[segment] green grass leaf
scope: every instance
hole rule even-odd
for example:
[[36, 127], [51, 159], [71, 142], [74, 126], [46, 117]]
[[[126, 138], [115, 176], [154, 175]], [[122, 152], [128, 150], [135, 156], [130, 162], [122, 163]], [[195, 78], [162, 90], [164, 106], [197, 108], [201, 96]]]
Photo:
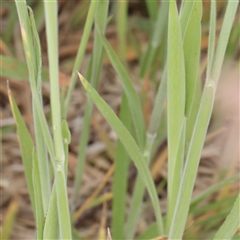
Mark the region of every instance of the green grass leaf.
[[[74, 209], [74, 204], [78, 196], [80, 186], [82, 178], [84, 167], [86, 156], [86, 151], [88, 140], [89, 131], [91, 116], [92, 115], [93, 103], [91, 99], [87, 97], [87, 101], [85, 109], [83, 124], [83, 128], [79, 143], [79, 149], [78, 162], [75, 176], [77, 177], [74, 182], [74, 186], [73, 203], [72, 209]], [[87, 76], [94, 88], [97, 88], [99, 81], [100, 76], [102, 67], [103, 51], [103, 47], [99, 39], [99, 33], [95, 28], [94, 33], [94, 42], [93, 53], [88, 67]], [[100, 28], [102, 32], [105, 32], [107, 21], [107, 15], [109, 4], [108, 0], [103, 3], [98, 5], [98, 7], [95, 13], [95, 24], [98, 23]]]
[[58, 208], [59, 223], [60, 233], [61, 239], [72, 239], [71, 219], [70, 218], [67, 194], [67, 188], [64, 170], [63, 166], [58, 165], [56, 170], [57, 172], [55, 173], [56, 183], [57, 206]]
[[199, 203], [211, 194], [216, 191], [224, 187], [229, 184], [233, 183], [239, 179], [240, 177], [240, 176], [234, 176], [234, 177], [227, 179], [219, 183], [215, 184], [199, 194], [195, 197], [193, 198], [191, 202], [190, 211], [191, 211], [195, 208], [196, 208]]
[[230, 213], [227, 217], [226, 219], [213, 239], [213, 240], [224, 239], [231, 239], [232, 237], [235, 233], [237, 229], [240, 225], [239, 209], [240, 203], [240, 194], [239, 194], [236, 200]]
[[48, 209], [45, 221], [44, 229], [43, 234], [43, 239], [59, 239], [60, 235], [59, 221], [58, 218], [59, 218], [57, 202], [56, 187], [56, 181], [54, 181], [54, 182], [50, 198]]
[[[202, 2], [198, 0], [194, 2], [193, 8], [189, 17], [189, 19], [188, 24], [186, 28], [183, 42], [184, 52], [185, 67], [186, 83], [186, 99], [185, 114], [187, 118], [189, 117], [192, 106], [194, 94], [197, 78], [198, 69], [200, 57], [201, 32], [202, 5]], [[184, 3], [187, 4], [189, 3]]]
[[43, 205], [43, 200], [41, 188], [41, 181], [38, 163], [37, 154], [35, 149], [34, 147], [32, 155], [33, 161], [32, 159], [33, 164], [32, 177], [34, 192], [35, 199], [36, 215], [37, 231], [37, 235], [38, 239], [42, 239], [43, 237], [43, 232], [45, 219]]
[[142, 178], [148, 191], [154, 207], [157, 221], [159, 234], [162, 234], [164, 230], [163, 227], [162, 217], [160, 208], [160, 204], [158, 198], [152, 178], [146, 162], [139, 148], [133, 138], [128, 131], [114, 113], [111, 109], [88, 82], [83, 76], [79, 74], [80, 79], [87, 93], [99, 109], [100, 111], [115, 131], [128, 153], [131, 158], [134, 162]]
[[[41, 56], [40, 43], [36, 28], [32, 10], [27, 6], [26, 1], [15, 1], [19, 18], [24, 49], [29, 73], [29, 80], [32, 92], [32, 103], [35, 133], [37, 137], [36, 140], [37, 151], [38, 159], [42, 159], [39, 162], [39, 168], [41, 180], [41, 184], [42, 192], [46, 193], [43, 196], [42, 194], [43, 200], [44, 213], [46, 214], [48, 203], [49, 205], [50, 191], [50, 179], [48, 165], [47, 150], [44, 137], [44, 131], [42, 130], [41, 123], [44, 120], [38, 116], [38, 112], [41, 112], [41, 116], [45, 119], [43, 112], [41, 90], [42, 85], [41, 74]], [[49, 131], [47, 126], [45, 130]], [[48, 144], [49, 148], [52, 146]]]
[[16, 122], [17, 130], [18, 137], [20, 146], [22, 159], [24, 167], [24, 170], [26, 178], [29, 194], [35, 217], [36, 217], [35, 199], [34, 194], [34, 190], [32, 178], [32, 171], [33, 167], [32, 160], [32, 151], [34, 147], [34, 144], [30, 134], [22, 117], [16, 103], [14, 98], [9, 87], [8, 88], [8, 95], [12, 112], [13, 115]]
[[168, 70], [167, 68], [168, 80], [167, 88], [168, 100], [168, 203], [167, 228], [169, 229], [170, 225], [172, 221], [174, 209], [176, 204], [177, 193], [180, 186], [180, 180], [182, 172], [182, 168], [181, 163], [183, 159], [178, 158], [178, 151], [183, 152], [177, 147], [181, 146], [179, 144], [180, 139], [182, 139], [181, 134], [184, 122], [185, 100], [185, 70], [184, 61], [183, 42], [181, 33], [180, 22], [178, 16], [177, 7], [175, 1], [171, 1], [169, 8], [169, 18], [168, 41], [168, 58], [167, 62]]
[[113, 66], [117, 73], [120, 77], [121, 82], [122, 82], [125, 93], [127, 97], [130, 110], [131, 110], [132, 116], [137, 138], [137, 141], [140, 147], [140, 149], [143, 149], [145, 141], [145, 128], [144, 119], [141, 107], [140, 101], [136, 92], [134, 89], [129, 76], [127, 72], [119, 59], [108, 42], [103, 34], [99, 31], [99, 35], [101, 39], [103, 45]]
[[202, 98], [199, 111], [196, 122], [192, 138], [190, 144], [189, 149], [186, 160], [183, 176], [180, 185], [176, 207], [173, 218], [170, 231], [169, 237], [179, 239], [177, 238], [182, 238], [188, 213], [192, 193], [197, 171], [199, 160], [207, 130], [212, 110], [214, 97], [215, 93], [215, 85], [213, 81], [211, 81], [210, 84], [205, 87]]
[[98, 4], [98, 1], [96, 1], [92, 0], [89, 9], [88, 14], [84, 28], [84, 31], [81, 40], [78, 50], [77, 55], [75, 60], [73, 69], [71, 77], [70, 85], [68, 90], [66, 98], [64, 102], [64, 107], [63, 116], [66, 118], [69, 105], [72, 94], [73, 91], [77, 80], [77, 75], [76, 71], [80, 68], [83, 58], [84, 54], [87, 44], [91, 31], [93, 23], [95, 12], [97, 8]]

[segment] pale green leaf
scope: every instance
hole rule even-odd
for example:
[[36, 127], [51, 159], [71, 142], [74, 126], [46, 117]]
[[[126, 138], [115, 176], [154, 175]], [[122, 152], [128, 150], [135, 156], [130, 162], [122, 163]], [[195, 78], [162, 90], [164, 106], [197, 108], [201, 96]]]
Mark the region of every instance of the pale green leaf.
[[151, 199], [154, 207], [157, 221], [158, 225], [159, 234], [163, 234], [163, 225], [162, 218], [159, 201], [151, 175], [147, 164], [139, 148], [133, 138], [125, 127], [112, 110], [106, 103], [98, 94], [94, 89], [83, 76], [79, 74], [80, 79], [88, 95], [89, 95], [100, 111], [115, 131], [128, 153], [131, 158], [135, 164], [149, 193]]

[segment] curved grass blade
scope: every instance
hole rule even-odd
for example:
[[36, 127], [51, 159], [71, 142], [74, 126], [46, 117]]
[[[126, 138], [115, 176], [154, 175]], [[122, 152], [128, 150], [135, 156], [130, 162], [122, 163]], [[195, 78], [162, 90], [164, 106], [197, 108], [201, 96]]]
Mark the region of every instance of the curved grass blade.
[[126, 95], [128, 100], [129, 107], [131, 111], [134, 125], [136, 133], [137, 139], [140, 149], [144, 149], [145, 137], [145, 128], [144, 119], [141, 107], [140, 101], [136, 92], [134, 89], [129, 76], [127, 72], [116, 54], [102, 33], [100, 33], [99, 29], [97, 26], [102, 43], [115, 70], [120, 77]]
[[11, 232], [13, 231], [13, 226], [14, 228], [15, 221], [19, 208], [19, 202], [16, 200], [12, 200], [12, 201], [8, 207], [7, 211], [4, 216], [4, 221], [1, 227], [0, 233], [1, 239], [8, 240], [10, 239]]
[[214, 192], [220, 189], [229, 184], [233, 183], [239, 179], [240, 177], [239, 175], [233, 177], [216, 184], [215, 184], [204, 191], [198, 195], [194, 198], [192, 199], [190, 207], [190, 211], [191, 211], [204, 199]]
[[240, 194], [239, 194], [236, 200], [230, 213], [227, 217], [226, 219], [213, 239], [213, 240], [224, 239], [231, 239], [234, 234], [239, 227], [240, 225], [239, 209], [240, 203]]
[[182, 1], [180, 13], [180, 21], [182, 37], [184, 39], [185, 34], [186, 30], [187, 27], [190, 19], [190, 16], [192, 12], [194, 3], [195, 3], [195, 0], [191, 1]]
[[148, 191], [154, 207], [157, 221], [159, 234], [163, 234], [164, 229], [163, 228], [162, 214], [161, 213], [160, 206], [158, 198], [152, 178], [146, 162], [141, 152], [133, 138], [125, 127], [112, 110], [98, 94], [82, 75], [79, 74], [79, 77], [86, 91], [106, 119], [117, 134], [132, 160], [133, 160], [142, 178]]
[[33, 167], [32, 160], [32, 149], [34, 148], [34, 144], [29, 132], [23, 119], [18, 108], [14, 98], [8, 85], [8, 95], [12, 112], [13, 115], [16, 122], [17, 130], [18, 137], [21, 151], [22, 160], [23, 162], [26, 179], [29, 193], [32, 207], [33, 207], [33, 211], [36, 219], [36, 212], [35, 203], [34, 190], [32, 178], [32, 171]]

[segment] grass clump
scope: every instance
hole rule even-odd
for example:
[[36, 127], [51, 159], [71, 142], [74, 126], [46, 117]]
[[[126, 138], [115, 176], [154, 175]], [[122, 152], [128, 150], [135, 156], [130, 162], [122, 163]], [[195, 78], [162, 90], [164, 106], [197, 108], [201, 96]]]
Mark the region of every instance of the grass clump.
[[[217, 86], [238, 3], [228, 1], [219, 38], [215, 48], [216, 28], [216, 1], [211, 0], [206, 78], [202, 91], [199, 71], [201, 50], [203, 5], [201, 1], [183, 1], [179, 12], [175, 1], [161, 1], [161, 3], [145, 1], [150, 18], [151, 33], [147, 47], [140, 60], [139, 79], [141, 85], [146, 78], [156, 79], [156, 68], [160, 68], [159, 59], [163, 62], [161, 66], [163, 72], [161, 81], [156, 91], [156, 96], [149, 122], [144, 121], [143, 102], [141, 97], [144, 93], [139, 94], [134, 88], [126, 59], [127, 47], [128, 17], [127, 12], [128, 2], [116, 2], [117, 15], [116, 22], [119, 45], [118, 53], [114, 50], [105, 36], [105, 31], [112, 18], [108, 19], [109, 1], [91, 1], [85, 25], [73, 68], [69, 88], [61, 92], [59, 84], [58, 35], [58, 7], [56, 1], [44, 1], [45, 20], [48, 52], [51, 112], [52, 124], [48, 123], [43, 111], [42, 86], [42, 71], [41, 47], [32, 9], [27, 5], [26, 1], [15, 1], [19, 19], [32, 96], [32, 107], [35, 137], [34, 142], [25, 124], [9, 87], [8, 94], [17, 129], [28, 188], [37, 228], [37, 239], [74, 239], [78, 239], [74, 225], [76, 220], [76, 205], [83, 174], [90, 128], [90, 122], [94, 104], [114, 130], [118, 138], [115, 154], [115, 167], [113, 183], [112, 225], [110, 229], [113, 239], [134, 239], [142, 208], [144, 192], [148, 191], [155, 214], [155, 221], [138, 239], [168, 236], [168, 239], [183, 239], [187, 223], [191, 216], [208, 209], [197, 209], [198, 205], [206, 196], [228, 184], [236, 181], [239, 177], [233, 177], [215, 185], [192, 199], [193, 190], [203, 146], [210, 120]], [[67, 191], [68, 147], [72, 137], [66, 119], [71, 98], [78, 76], [85, 90], [87, 97], [83, 121], [83, 129], [80, 137], [78, 161], [75, 175], [73, 196], [69, 199]], [[167, 124], [168, 158], [167, 199], [167, 214], [163, 216], [158, 195], [149, 167], [158, 139], [165, 138], [157, 133], [162, 131], [164, 120]], [[119, 118], [97, 92], [105, 52], [108, 57], [121, 82], [123, 90]], [[238, 214], [240, 201], [238, 195], [231, 200], [232, 206], [227, 209], [227, 217], [223, 224], [212, 234], [211, 239], [230, 239], [235, 233], [240, 223]], [[132, 160], [138, 171], [128, 214], [126, 214], [126, 197], [129, 160]], [[81, 66], [93, 24], [93, 50], [85, 79], [78, 71]], [[11, 72], [4, 71], [5, 75], [13, 76]], [[168, 51], [165, 59], [164, 50]], [[209, 204], [211, 210], [215, 208]], [[53, 169], [53, 177], [50, 170]]]

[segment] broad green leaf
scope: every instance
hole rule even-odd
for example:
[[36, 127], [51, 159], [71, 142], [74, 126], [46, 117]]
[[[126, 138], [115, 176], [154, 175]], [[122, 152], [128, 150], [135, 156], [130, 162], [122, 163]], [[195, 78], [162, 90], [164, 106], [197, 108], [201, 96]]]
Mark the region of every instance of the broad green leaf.
[[[103, 34], [99, 31], [99, 35], [110, 60], [115, 70], [120, 77], [120, 79], [122, 82], [124, 90], [128, 100], [129, 107], [131, 111], [132, 116], [137, 138], [137, 141], [140, 147], [140, 149], [143, 149], [145, 140], [145, 128], [144, 119], [141, 107], [140, 101], [136, 92], [134, 89], [130, 79], [127, 72], [117, 56]], [[97, 29], [99, 29], [98, 26]]]
[[193, 9], [189, 18], [188, 25], [187, 25], [183, 41], [185, 66], [186, 84], [186, 99], [185, 114], [187, 118], [189, 117], [192, 106], [194, 94], [197, 78], [198, 69], [200, 57], [201, 32], [202, 5], [202, 1], [200, 1], [196, 0], [193, 6]]
[[106, 103], [98, 94], [95, 89], [91, 86], [83, 76], [79, 74], [80, 79], [87, 93], [91, 98], [95, 104], [117, 134], [123, 145], [127, 151], [129, 155], [134, 162], [138, 170], [138, 171], [142, 178], [148, 191], [154, 207], [157, 221], [159, 234], [162, 234], [164, 231], [163, 227], [162, 216], [160, 208], [160, 204], [158, 198], [152, 178], [146, 162], [139, 148], [133, 138], [125, 127], [112, 110]]
[[35, 203], [34, 190], [32, 178], [32, 171], [33, 167], [32, 162], [32, 152], [34, 145], [33, 141], [24, 121], [21, 115], [14, 98], [11, 92], [10, 88], [8, 88], [8, 95], [12, 112], [13, 115], [16, 122], [17, 130], [18, 137], [20, 146], [22, 159], [24, 167], [24, 170], [26, 178], [28, 188], [31, 202], [33, 209], [34, 214], [36, 219], [36, 212]]
[[240, 194], [239, 194], [235, 202], [231, 211], [222, 225], [219, 230], [216, 234], [213, 240], [224, 239], [231, 239], [237, 230], [238, 227], [239, 229], [240, 224], [239, 209], [240, 211], [239, 205], [240, 207]]
[[35, 201], [36, 211], [36, 217], [37, 231], [37, 235], [38, 239], [42, 239], [43, 237], [43, 232], [45, 219], [43, 206], [41, 186], [41, 181], [38, 163], [37, 154], [35, 149], [34, 147], [32, 155], [33, 159], [33, 166], [32, 177], [34, 192]]
[[180, 149], [178, 151], [179, 142], [184, 120], [185, 102], [185, 70], [184, 61], [183, 42], [181, 33], [180, 22], [178, 16], [177, 7], [175, 1], [170, 1], [169, 12], [168, 46], [168, 58], [167, 63], [168, 67], [167, 71], [168, 79], [167, 89], [168, 99], [168, 204], [167, 227], [169, 229], [171, 222], [172, 224], [173, 213], [176, 203], [176, 195], [180, 186], [180, 178], [182, 171], [182, 167], [179, 168], [179, 162], [182, 162], [182, 159], [177, 158], [177, 153]]

